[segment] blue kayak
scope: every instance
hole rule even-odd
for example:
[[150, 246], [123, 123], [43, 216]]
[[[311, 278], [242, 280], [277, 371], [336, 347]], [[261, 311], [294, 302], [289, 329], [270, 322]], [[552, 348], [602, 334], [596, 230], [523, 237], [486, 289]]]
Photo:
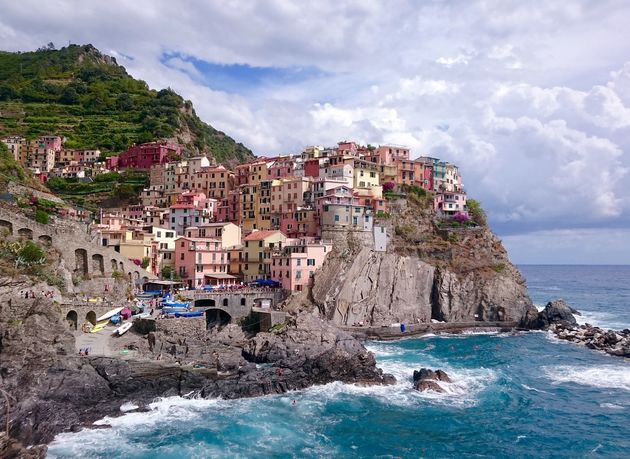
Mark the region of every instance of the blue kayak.
[[178, 313], [187, 312], [188, 310], [187, 308], [183, 307], [165, 307], [161, 309], [161, 312], [166, 313]]
[[174, 313], [175, 317], [185, 317], [183, 318], [192, 317], [198, 317], [203, 316], [204, 312], [205, 311], [187, 311], [185, 312], [176, 312]]
[[191, 304], [187, 302], [186, 303], [182, 302], [165, 301], [161, 304], [165, 307], [181, 308], [185, 308], [189, 306]]

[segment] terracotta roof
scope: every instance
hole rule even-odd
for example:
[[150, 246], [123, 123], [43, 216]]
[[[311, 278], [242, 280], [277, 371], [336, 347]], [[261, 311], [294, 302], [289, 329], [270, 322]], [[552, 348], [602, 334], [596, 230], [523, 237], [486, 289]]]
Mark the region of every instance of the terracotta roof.
[[278, 234], [282, 234], [281, 231], [275, 230], [263, 230], [259, 231], [256, 231], [251, 233], [243, 239], [246, 241], [256, 241], [263, 240], [270, 236]]

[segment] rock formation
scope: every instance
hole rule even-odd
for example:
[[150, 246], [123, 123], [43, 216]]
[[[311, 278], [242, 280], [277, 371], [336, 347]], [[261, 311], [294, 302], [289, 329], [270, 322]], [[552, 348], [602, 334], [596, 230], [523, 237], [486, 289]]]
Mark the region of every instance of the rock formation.
[[444, 371], [439, 369], [435, 371], [430, 369], [423, 368], [418, 371], [414, 371], [413, 375], [414, 389], [421, 391], [433, 391], [442, 393], [446, 391], [436, 382], [439, 381], [450, 383], [451, 381], [450, 377]]
[[[394, 382], [394, 378], [377, 369], [374, 357], [353, 337], [311, 314], [295, 317], [274, 333], [260, 333], [253, 337], [248, 336], [235, 324], [212, 333], [206, 331], [203, 320], [187, 319], [157, 322], [153, 350], [149, 350], [149, 340], [131, 331], [115, 342], [134, 352], [124, 359], [115, 356], [80, 356], [76, 353], [74, 337], [61, 317], [59, 306], [49, 299], [14, 299], [0, 304], [0, 385], [13, 399], [9, 418], [11, 436], [26, 445], [35, 445], [49, 442], [61, 431], [78, 428], [106, 415], [117, 415], [121, 404], [131, 401], [142, 406], [159, 397], [171, 395], [234, 398], [279, 393], [337, 380], [365, 384], [384, 384]], [[4, 407], [0, 411], [0, 424], [6, 421]]]
[[440, 230], [433, 221], [434, 213], [418, 205], [402, 200], [392, 206], [391, 218], [377, 223], [386, 227], [389, 236], [387, 252], [376, 252], [369, 236], [346, 233], [327, 232], [323, 237], [335, 240], [335, 247], [322, 268], [316, 273], [312, 289], [311, 299], [325, 317], [338, 325], [349, 326], [359, 323], [376, 326], [400, 323], [414, 324], [435, 321], [452, 322], [499, 321], [517, 324], [523, 322], [529, 314], [535, 313], [522, 276], [510, 262], [501, 243], [487, 227], [461, 228], [457, 230]]

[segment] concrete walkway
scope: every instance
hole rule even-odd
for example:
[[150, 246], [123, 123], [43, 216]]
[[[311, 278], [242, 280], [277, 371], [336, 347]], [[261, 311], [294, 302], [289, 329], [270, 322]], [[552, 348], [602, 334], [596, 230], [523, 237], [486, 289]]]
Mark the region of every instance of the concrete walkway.
[[114, 355], [110, 347], [110, 340], [112, 336], [112, 333], [117, 327], [113, 325], [108, 325], [102, 331], [95, 333], [86, 333], [79, 331], [75, 332], [75, 340], [76, 352], [78, 353], [81, 348], [90, 348], [89, 355], [100, 356], [110, 356]]

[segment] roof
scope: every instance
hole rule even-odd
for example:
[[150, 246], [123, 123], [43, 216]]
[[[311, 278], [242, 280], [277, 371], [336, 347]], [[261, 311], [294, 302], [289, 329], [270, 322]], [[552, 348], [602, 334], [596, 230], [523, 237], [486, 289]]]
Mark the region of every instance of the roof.
[[256, 231], [251, 233], [243, 239], [246, 241], [258, 241], [263, 240], [271, 236], [278, 234], [282, 235], [284, 234], [280, 231], [276, 230], [263, 230], [259, 231]]
[[183, 204], [177, 203], [179, 204], [174, 204], [169, 207], [172, 209], [183, 209], [185, 208], [190, 209], [194, 209], [197, 207], [192, 204]]

